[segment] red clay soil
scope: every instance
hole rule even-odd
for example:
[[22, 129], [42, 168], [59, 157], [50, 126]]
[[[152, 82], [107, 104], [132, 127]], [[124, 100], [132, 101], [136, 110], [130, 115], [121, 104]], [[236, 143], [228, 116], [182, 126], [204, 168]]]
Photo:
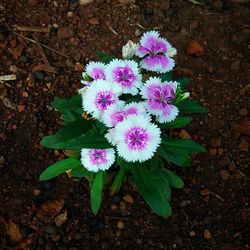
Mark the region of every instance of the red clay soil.
[[[0, 76], [12, 74], [17, 74], [17, 80], [0, 82], [1, 139], [0, 168], [0, 249], [61, 249], [187, 249], [194, 250], [207, 249], [224, 250], [249, 249], [249, 214], [249, 128], [250, 36], [249, 1], [225, 0], [200, 0], [198, 5], [186, 0], [165, 1], [124, 1], [97, 0], [87, 5], [79, 5], [77, 0], [44, 1], [40, 0], [0, 0]], [[173, 168], [185, 181], [184, 189], [173, 192], [173, 215], [168, 219], [163, 219], [152, 213], [131, 183], [124, 186], [119, 194], [110, 198], [108, 189], [104, 191], [102, 207], [96, 218], [90, 211], [89, 191], [85, 182], [80, 182], [64, 175], [42, 184], [38, 179], [40, 174], [46, 167], [64, 156], [63, 151], [51, 150], [40, 147], [39, 142], [43, 136], [55, 132], [59, 126], [59, 116], [51, 107], [51, 102], [55, 96], [66, 97], [73, 96], [81, 85], [79, 81], [84, 65], [89, 61], [95, 59], [94, 54], [95, 50], [103, 50], [110, 54], [121, 56], [121, 47], [130, 39], [137, 42], [143, 31], [157, 28], [179, 51], [174, 76], [187, 76], [192, 79], [189, 89], [192, 95], [210, 110], [208, 114], [196, 115], [192, 124], [187, 128], [178, 132], [181, 137], [191, 137], [207, 148], [208, 153], [195, 155], [192, 168]], [[37, 39], [43, 44], [57, 51], [41, 47], [51, 67], [45, 66], [40, 50], [31, 40]], [[38, 27], [40, 32], [21, 31], [21, 26]]]

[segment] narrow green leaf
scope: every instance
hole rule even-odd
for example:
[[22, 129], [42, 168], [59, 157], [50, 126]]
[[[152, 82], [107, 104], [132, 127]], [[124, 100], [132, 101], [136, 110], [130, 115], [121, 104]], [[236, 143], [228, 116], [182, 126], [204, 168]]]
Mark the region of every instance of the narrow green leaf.
[[121, 168], [118, 173], [117, 173], [113, 182], [110, 188], [110, 194], [113, 195], [118, 192], [119, 192], [120, 189], [123, 183], [125, 176], [124, 172]]
[[180, 128], [185, 126], [191, 122], [192, 121], [192, 117], [186, 116], [184, 117], [179, 117], [174, 120], [174, 121], [167, 123], [160, 124], [160, 127], [163, 128], [168, 128], [166, 129], [173, 128]]
[[171, 200], [171, 189], [170, 184], [167, 177], [166, 176], [163, 172], [164, 169], [160, 168], [156, 169], [151, 173], [156, 182], [158, 183], [159, 187], [158, 187], [161, 193], [166, 200], [169, 201]]
[[80, 164], [79, 160], [77, 160], [73, 158], [67, 158], [69, 159], [62, 160], [53, 164], [50, 166], [45, 170], [43, 172], [40, 176], [40, 181], [43, 181], [48, 180], [57, 176], [61, 174], [66, 172], [67, 170], [74, 169], [74, 168], [79, 166]]
[[158, 148], [158, 152], [162, 158], [169, 162], [170, 162], [178, 166], [183, 167], [187, 167], [191, 165], [191, 160], [188, 154], [186, 153], [184, 154], [177, 151], [176, 152], [170, 151], [165, 148], [161, 145], [159, 149]]
[[166, 198], [165, 193], [162, 189], [162, 186], [158, 184], [158, 179], [149, 172], [146, 167], [140, 166], [136, 166], [135, 164], [135, 166], [131, 168], [132, 173], [137, 187], [143, 197], [147, 203], [155, 213], [166, 218], [170, 216], [172, 212], [171, 208]]
[[162, 169], [163, 172], [167, 178], [169, 182], [172, 187], [180, 189], [181, 188], [183, 188], [184, 184], [183, 180], [178, 176], [171, 171], [166, 169]]
[[163, 139], [162, 144], [163, 146], [164, 144], [164, 148], [168, 150], [168, 151], [182, 153], [182, 154], [200, 152], [206, 152], [206, 150], [202, 146], [195, 142], [191, 140], [184, 139], [180, 139], [168, 138], [167, 139]]
[[87, 176], [88, 176], [89, 172], [88, 170], [81, 165], [79, 165], [79, 166], [72, 169], [71, 171], [71, 175], [74, 177], [81, 178]]
[[104, 136], [98, 135], [84, 135], [80, 137], [79, 137], [61, 144], [60, 143], [60, 148], [65, 149], [79, 149], [77, 150], [84, 148], [100, 148], [98, 149], [112, 148], [113, 146], [108, 142]]
[[63, 149], [65, 144], [69, 141], [79, 136], [90, 129], [92, 125], [91, 121], [89, 121], [82, 119], [83, 120], [79, 120], [75, 121], [64, 127], [60, 128], [56, 134], [51, 136], [46, 136], [41, 140], [40, 144], [45, 147], [50, 148], [59, 149]]
[[94, 180], [92, 184], [91, 191], [91, 207], [94, 214], [96, 215], [100, 207], [101, 202], [102, 198], [103, 180], [103, 173], [104, 172], [100, 171], [96, 173]]
[[200, 105], [197, 101], [193, 100], [184, 100], [186, 101], [179, 103], [181, 104], [178, 104], [179, 111], [183, 113], [189, 112], [200, 113], [204, 112], [208, 112], [208, 109]]

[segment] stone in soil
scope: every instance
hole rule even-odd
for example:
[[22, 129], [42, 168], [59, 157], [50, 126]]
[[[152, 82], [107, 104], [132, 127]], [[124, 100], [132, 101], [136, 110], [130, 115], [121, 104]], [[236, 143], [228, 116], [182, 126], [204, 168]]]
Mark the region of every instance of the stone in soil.
[[198, 42], [194, 40], [190, 40], [187, 46], [186, 51], [188, 55], [194, 56], [198, 57], [203, 55], [204, 53], [204, 47]]
[[86, 5], [90, 4], [94, 2], [94, 0], [79, 0], [79, 4], [82, 5]]
[[239, 149], [248, 151], [249, 144], [247, 138], [243, 136], [244, 137], [241, 137], [239, 148]]
[[217, 149], [215, 148], [211, 148], [209, 149], [209, 153], [211, 156], [215, 156], [217, 153]]
[[230, 176], [230, 173], [226, 170], [220, 170], [220, 175], [223, 180], [228, 180]]
[[239, 114], [242, 116], [246, 116], [248, 113], [247, 109], [246, 108], [242, 108], [239, 110]]
[[51, 234], [51, 235], [56, 233], [58, 229], [55, 225], [49, 225], [45, 227], [45, 232], [49, 234]]
[[57, 37], [60, 39], [66, 39], [70, 38], [74, 36], [74, 32], [72, 28], [68, 27], [62, 27], [58, 29], [57, 33]]
[[209, 230], [207, 229], [205, 229], [203, 233], [205, 239], [208, 240], [212, 239], [212, 236]]
[[117, 228], [121, 230], [123, 230], [125, 227], [124, 223], [122, 222], [124, 221], [118, 221], [117, 224]]
[[127, 202], [128, 203], [132, 204], [134, 200], [133, 199], [131, 195], [127, 194], [124, 196], [123, 195], [123, 200]]

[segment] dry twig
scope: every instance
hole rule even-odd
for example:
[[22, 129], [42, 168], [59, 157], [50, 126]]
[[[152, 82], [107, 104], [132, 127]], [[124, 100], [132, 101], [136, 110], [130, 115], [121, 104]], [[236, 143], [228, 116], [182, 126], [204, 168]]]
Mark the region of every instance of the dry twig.
[[[68, 56], [59, 51], [52, 48], [42, 43], [40, 43], [42, 47], [43, 47], [49, 50], [62, 56], [66, 58], [68, 58]], [[14, 31], [12, 31], [13, 33], [22, 38], [25, 40], [29, 41], [35, 44], [36, 42], [34, 40], [24, 36]]]
[[13, 25], [13, 29], [19, 31], [34, 32], [49, 33], [50, 31], [51, 30], [47, 27], [32, 27], [28, 26], [16, 25], [17, 24]]

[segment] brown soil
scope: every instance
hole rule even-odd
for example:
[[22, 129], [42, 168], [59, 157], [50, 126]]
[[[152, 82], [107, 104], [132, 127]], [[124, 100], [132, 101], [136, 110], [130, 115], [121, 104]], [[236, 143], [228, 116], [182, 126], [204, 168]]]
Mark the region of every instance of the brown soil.
[[[249, 90], [242, 90], [250, 82], [249, 68], [250, 34], [249, 3], [235, 0], [221, 1], [204, 0], [202, 5], [196, 5], [184, 0], [172, 1], [153, 1], [137, 0], [134, 4], [122, 5], [116, 1], [104, 0], [97, 0], [85, 6], [80, 6], [76, 0], [47, 1], [33, 0], [24, 1], [2, 0], [0, 4], [0, 75], [13, 74], [13, 65], [18, 78], [16, 81], [0, 82], [1, 110], [0, 199], [0, 249], [136, 249], [212, 249], [229, 250], [250, 248], [249, 239], [249, 123], [243, 121], [249, 121]], [[177, 64], [174, 74], [192, 77], [192, 81], [189, 87], [191, 94], [210, 110], [209, 114], [196, 115], [193, 123], [181, 134], [190, 135], [208, 149], [208, 153], [197, 155], [193, 160], [193, 167], [185, 169], [175, 168], [185, 182], [185, 188], [174, 192], [172, 201], [173, 215], [166, 220], [154, 215], [131, 185], [126, 184], [118, 195], [110, 197], [107, 189], [104, 193], [102, 207], [97, 217], [90, 212], [89, 193], [86, 184], [69, 178], [65, 175], [41, 184], [38, 179], [41, 172], [50, 164], [64, 157], [62, 151], [43, 149], [38, 143], [44, 135], [55, 132], [59, 125], [59, 116], [50, 106], [54, 96], [68, 97], [73, 95], [80, 86], [79, 80], [82, 68], [88, 61], [94, 59], [94, 51], [103, 50], [108, 53], [120, 56], [120, 48], [130, 39], [137, 41], [140, 34], [155, 27], [178, 49]], [[33, 32], [14, 31], [13, 24], [40, 27], [51, 27], [51, 33], [36, 33], [40, 42], [68, 56], [67, 58], [43, 47], [45, 53], [51, 66], [56, 67], [57, 73], [36, 72], [32, 74], [32, 69], [43, 62], [38, 49], [34, 44], [21, 38], [16, 33], [35, 40]], [[186, 49], [190, 40], [195, 40], [204, 49], [204, 53], [199, 53], [197, 57], [188, 55]], [[133, 199], [131, 204], [121, 198], [128, 193]]]

